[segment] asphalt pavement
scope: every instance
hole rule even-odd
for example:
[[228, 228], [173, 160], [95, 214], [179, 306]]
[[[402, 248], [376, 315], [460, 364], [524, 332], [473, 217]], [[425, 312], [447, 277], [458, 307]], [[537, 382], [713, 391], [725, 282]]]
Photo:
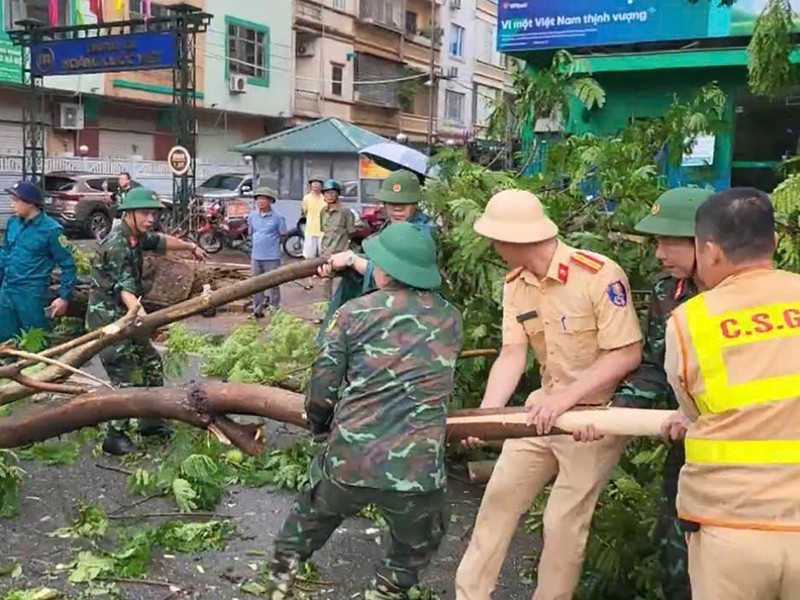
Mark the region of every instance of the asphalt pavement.
[[[25, 475], [22, 485], [21, 514], [12, 520], [0, 520], [0, 574], [6, 565], [20, 565], [23, 574], [17, 579], [0, 576], [0, 599], [11, 589], [45, 586], [62, 590], [67, 598], [80, 598], [81, 586], [69, 586], [58, 566], [74, 561], [78, 551], [87, 547], [86, 541], [58, 539], [47, 535], [58, 528], [69, 525], [76, 516], [75, 507], [80, 501], [96, 503], [111, 512], [134, 504], [142, 499], [127, 490], [127, 475], [96, 466], [124, 467], [117, 459], [92, 455], [88, 446], [80, 463], [71, 466], [51, 467], [38, 463], [24, 463]], [[227, 490], [218, 511], [231, 519], [237, 531], [224, 551], [202, 553], [196, 556], [156, 554], [146, 579], [152, 582], [168, 582], [184, 590], [175, 595], [162, 585], [119, 583], [123, 598], [133, 600], [162, 600], [182, 598], [229, 600], [250, 598], [238, 584], [256, 578], [256, 572], [267, 559], [273, 541], [291, 505], [294, 494], [233, 486]], [[387, 548], [387, 539], [371, 520], [357, 519], [347, 521], [313, 559], [325, 583], [314, 587], [313, 598], [340, 600], [358, 597]], [[448, 482], [451, 518], [447, 537], [432, 566], [425, 572], [423, 584], [447, 599], [454, 598], [453, 583], [456, 567], [466, 547], [481, 497], [481, 488], [453, 478]], [[527, 558], [537, 541], [520, 532], [512, 543], [494, 600], [520, 600], [530, 597], [532, 588], [520, 580], [520, 571], [530, 566]], [[309, 291], [295, 284], [283, 287], [284, 306], [291, 312], [309, 319], [321, 294], [319, 284]], [[211, 333], [225, 333], [246, 319], [246, 314], [222, 314], [212, 319], [197, 317], [187, 321], [190, 328]], [[297, 440], [302, 433], [273, 423], [266, 424], [269, 444], [282, 444]], [[170, 502], [154, 499], [125, 513], [136, 514], [176, 510]], [[183, 379], [172, 384], [202, 380], [196, 363], [191, 366]], [[150, 525], [152, 521], [113, 521], [112, 527]], [[87, 369], [95, 375], [105, 376], [96, 358]]]

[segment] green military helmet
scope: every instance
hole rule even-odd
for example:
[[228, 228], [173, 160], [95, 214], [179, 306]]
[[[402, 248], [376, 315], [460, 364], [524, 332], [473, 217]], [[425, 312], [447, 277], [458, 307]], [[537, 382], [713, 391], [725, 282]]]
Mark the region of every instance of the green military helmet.
[[441, 277], [438, 267], [436, 249], [432, 237], [408, 222], [392, 223], [380, 233], [367, 239], [363, 243], [364, 252], [373, 263], [391, 278], [411, 287], [430, 290], [437, 289], [441, 286]]
[[139, 210], [160, 210], [164, 209], [164, 205], [160, 202], [156, 193], [152, 190], [140, 186], [129, 191], [119, 205], [117, 209], [121, 212]]
[[651, 213], [639, 221], [635, 227], [635, 231], [649, 235], [694, 238], [695, 236], [695, 216], [698, 209], [714, 192], [706, 189], [683, 187], [669, 190], [662, 194], [651, 208]]
[[274, 201], [276, 198], [275, 193], [270, 188], [265, 186], [261, 186], [256, 189], [254, 193], [254, 198], [262, 197], [266, 197], [271, 199]]
[[327, 179], [324, 183], [322, 187], [322, 192], [331, 191], [335, 191], [341, 194], [341, 185], [338, 181], [331, 179]]
[[400, 204], [404, 205], [415, 204], [419, 204], [421, 197], [421, 188], [418, 176], [410, 171], [402, 170], [393, 173], [385, 179], [377, 195], [377, 199], [381, 202], [388, 204]]

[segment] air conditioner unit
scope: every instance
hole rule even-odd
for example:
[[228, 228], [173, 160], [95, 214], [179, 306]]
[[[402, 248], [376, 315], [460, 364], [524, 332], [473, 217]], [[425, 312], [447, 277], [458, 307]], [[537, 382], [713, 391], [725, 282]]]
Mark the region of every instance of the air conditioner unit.
[[445, 78], [448, 79], [457, 79], [459, 74], [459, 68], [454, 66], [453, 66], [446, 68], [445, 74]]
[[56, 117], [55, 128], [63, 130], [82, 130], [84, 127], [84, 119], [83, 106], [76, 103], [60, 103]]
[[315, 52], [315, 46], [312, 44], [298, 44], [296, 48], [296, 57], [310, 57], [314, 56]]
[[354, 91], [354, 101], [356, 102], [360, 102], [361, 100], [361, 92], [359, 91]]
[[450, 0], [450, 7], [453, 9], [460, 9], [461, 7], [461, 0]]
[[234, 94], [244, 94], [247, 90], [247, 77], [240, 75], [231, 75], [229, 79], [229, 93]]

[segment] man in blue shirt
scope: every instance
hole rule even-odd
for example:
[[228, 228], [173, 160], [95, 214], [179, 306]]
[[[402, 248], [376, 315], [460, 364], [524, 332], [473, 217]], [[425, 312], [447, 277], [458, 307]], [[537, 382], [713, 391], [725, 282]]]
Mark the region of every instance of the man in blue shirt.
[[[255, 193], [256, 209], [248, 215], [249, 232], [252, 242], [251, 261], [252, 275], [257, 276], [277, 268], [281, 266], [281, 242], [288, 233], [285, 218], [272, 208], [276, 199], [274, 193], [267, 187], [258, 187]], [[260, 292], [254, 295], [253, 304], [253, 313], [256, 318], [262, 318], [265, 307], [265, 292]], [[280, 308], [280, 289], [277, 285], [269, 290], [268, 306], [274, 309]]]
[[[74, 261], [62, 228], [58, 223], [43, 212], [44, 197], [40, 188], [30, 182], [20, 181], [7, 191], [10, 195], [15, 215], [9, 220], [4, 242], [0, 250], [0, 343], [5, 342], [30, 329], [50, 330], [50, 318], [65, 314], [73, 292], [76, 274]], [[48, 305], [50, 277], [56, 264], [61, 268], [59, 297]]]

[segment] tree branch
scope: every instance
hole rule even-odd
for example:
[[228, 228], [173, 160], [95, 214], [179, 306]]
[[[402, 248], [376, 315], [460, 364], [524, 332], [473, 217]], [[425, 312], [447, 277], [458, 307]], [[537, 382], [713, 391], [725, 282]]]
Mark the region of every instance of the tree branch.
[[[196, 297], [152, 313], [140, 318], [135, 315], [127, 315], [120, 320], [101, 329], [100, 333], [81, 345], [73, 347], [60, 357], [60, 362], [73, 368], [79, 368], [106, 347], [128, 338], [149, 338], [154, 331], [172, 323], [201, 313], [209, 309], [218, 307], [252, 295], [257, 292], [314, 275], [324, 262], [324, 258], [295, 263], [279, 268], [259, 276], [216, 290], [208, 296]], [[0, 406], [11, 403], [31, 395], [35, 390], [16, 383], [0, 387]], [[31, 376], [36, 382], [55, 383], [62, 382], [71, 375], [70, 371], [62, 367], [53, 365]], [[19, 362], [9, 366], [7, 372], [15, 376], [19, 373], [17, 369]]]
[[[80, 396], [62, 404], [50, 406], [27, 414], [0, 419], [0, 448], [14, 448], [46, 440], [75, 430], [113, 420], [130, 418], [165, 419], [180, 421], [217, 434], [249, 455], [259, 455], [264, 445], [259, 426], [235, 423], [228, 415], [252, 415], [306, 428], [303, 396], [277, 388], [248, 384], [210, 382], [181, 388], [128, 388], [114, 391], [100, 390]], [[658, 436], [661, 424], [673, 411], [614, 408], [606, 409], [575, 409], [559, 418], [551, 435], [563, 434], [593, 423], [600, 434]], [[450, 442], [472, 437], [488, 440], [528, 437], [535, 437], [535, 432], [526, 423], [527, 411], [521, 407], [491, 410], [465, 410], [452, 412], [447, 418], [447, 437]]]

